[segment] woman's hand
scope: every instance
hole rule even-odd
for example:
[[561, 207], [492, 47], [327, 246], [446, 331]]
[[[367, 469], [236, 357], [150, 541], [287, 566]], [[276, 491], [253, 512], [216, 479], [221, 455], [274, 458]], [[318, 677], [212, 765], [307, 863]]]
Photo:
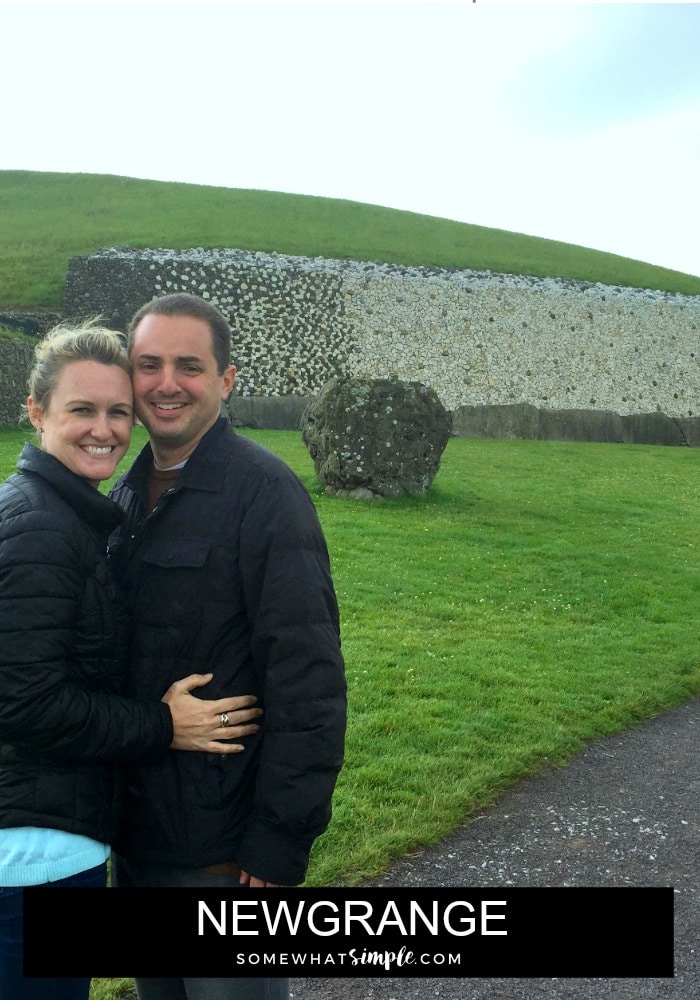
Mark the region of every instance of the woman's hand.
[[[209, 701], [197, 698], [189, 693], [193, 689], [205, 685], [211, 681], [213, 673], [190, 675], [172, 684], [161, 700], [170, 707], [174, 733], [171, 749], [227, 754], [244, 751], [244, 745], [228, 741], [258, 732], [259, 726], [251, 721], [263, 715], [262, 709], [254, 707], [258, 699], [252, 695], [235, 696]], [[222, 726], [222, 718], [227, 724]]]

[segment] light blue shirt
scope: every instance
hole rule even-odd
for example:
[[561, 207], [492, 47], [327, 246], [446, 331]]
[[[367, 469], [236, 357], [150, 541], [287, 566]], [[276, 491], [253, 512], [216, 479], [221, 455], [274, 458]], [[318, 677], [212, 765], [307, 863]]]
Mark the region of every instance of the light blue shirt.
[[0, 886], [24, 886], [37, 885], [65, 878], [101, 865], [109, 856], [109, 846], [81, 835], [46, 828], [24, 827], [0, 828]]

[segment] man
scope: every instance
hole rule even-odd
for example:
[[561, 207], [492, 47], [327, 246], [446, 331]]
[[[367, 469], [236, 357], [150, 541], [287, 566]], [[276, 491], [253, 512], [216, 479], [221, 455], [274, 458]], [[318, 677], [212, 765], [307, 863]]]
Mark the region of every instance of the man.
[[[233, 755], [170, 754], [130, 772], [126, 827], [112, 866], [118, 886], [270, 887], [297, 884], [304, 880], [312, 842], [327, 828], [336, 779], [342, 763], [346, 712], [346, 693], [337, 608], [326, 546], [312, 500], [296, 476], [281, 460], [248, 439], [235, 434], [219, 409], [233, 387], [236, 372], [230, 361], [230, 328], [218, 309], [196, 296], [177, 294], [156, 299], [135, 313], [128, 332], [136, 411], [151, 440], [111, 493], [126, 513], [123, 529], [110, 548], [133, 613], [134, 643], [130, 680], [135, 696], [158, 699], [173, 680], [195, 672], [213, 672], [213, 681], [197, 693], [210, 699], [237, 694], [255, 694], [264, 710], [259, 734], [242, 739], [247, 749]], [[141, 1000], [245, 1000], [287, 997], [287, 980], [137, 979]]]

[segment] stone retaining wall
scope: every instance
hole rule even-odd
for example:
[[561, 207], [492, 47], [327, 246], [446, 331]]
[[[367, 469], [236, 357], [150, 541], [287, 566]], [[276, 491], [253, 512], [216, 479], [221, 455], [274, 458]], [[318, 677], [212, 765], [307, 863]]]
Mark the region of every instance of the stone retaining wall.
[[[316, 395], [331, 377], [397, 377], [430, 385], [455, 417], [455, 432], [467, 436], [541, 436], [581, 434], [588, 440], [640, 440], [640, 434], [660, 434], [665, 444], [671, 435], [669, 419], [677, 429], [680, 443], [694, 442], [700, 411], [700, 298], [566, 280], [286, 256], [229, 249], [155, 250], [104, 249], [88, 257], [70, 258], [64, 305], [64, 319], [101, 315], [105, 322], [123, 331], [135, 309], [155, 295], [187, 290], [210, 300], [228, 316], [234, 331], [234, 359], [239, 371], [232, 408], [236, 422], [245, 425], [297, 427], [302, 401]], [[634, 434], [622, 418], [637, 416]]]
[[11, 338], [0, 336], [0, 427], [18, 427], [23, 406], [26, 402], [28, 392], [27, 387], [27, 379], [34, 360], [34, 345], [19, 338]]
[[530, 404], [541, 409], [598, 409], [617, 413], [660, 412], [672, 417], [694, 417], [700, 413], [700, 298], [565, 280], [283, 256], [237, 250], [104, 250], [85, 258], [70, 259], [64, 313], [69, 316], [101, 315], [122, 330], [137, 307], [154, 295], [186, 290], [208, 298], [229, 316], [235, 335], [234, 359], [239, 369], [238, 392], [245, 396], [316, 395], [331, 376], [396, 377], [421, 381], [434, 388], [447, 409], [478, 405]]

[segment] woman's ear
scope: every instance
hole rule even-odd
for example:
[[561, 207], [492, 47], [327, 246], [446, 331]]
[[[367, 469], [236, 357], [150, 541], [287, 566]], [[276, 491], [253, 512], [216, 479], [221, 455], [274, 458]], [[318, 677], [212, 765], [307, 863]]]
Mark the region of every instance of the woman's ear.
[[42, 430], [43, 411], [30, 395], [27, 399], [27, 410], [30, 421], [40, 434]]

